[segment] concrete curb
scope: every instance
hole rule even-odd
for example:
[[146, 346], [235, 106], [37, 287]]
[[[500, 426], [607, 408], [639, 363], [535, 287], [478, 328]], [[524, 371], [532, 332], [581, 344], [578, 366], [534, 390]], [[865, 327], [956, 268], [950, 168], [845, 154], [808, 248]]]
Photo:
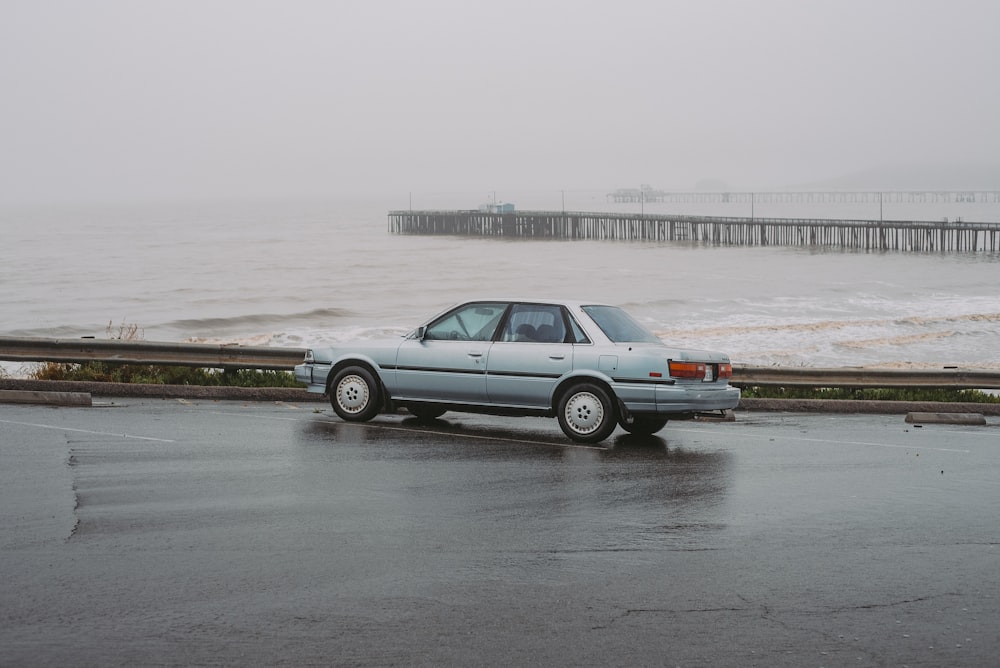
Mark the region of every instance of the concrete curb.
[[906, 415], [905, 422], [912, 424], [941, 424], [982, 426], [986, 424], [985, 416], [981, 413], [953, 413], [931, 412], [911, 412]]
[[327, 402], [327, 398], [323, 395], [308, 393], [304, 389], [290, 388], [254, 388], [206, 386], [88, 382], [78, 381], [47, 381], [12, 379], [1, 379], [0, 390], [76, 392], [88, 393], [93, 396], [131, 398], [183, 398], [187, 399], [261, 401], [306, 402]]
[[[295, 388], [251, 388], [229, 387], [111, 383], [68, 381], [48, 381], [13, 379], [0, 379], [0, 390], [15, 390], [45, 392], [69, 392], [88, 393], [94, 396], [132, 398], [175, 398], [214, 400], [304, 402], [325, 403], [329, 401], [326, 396]], [[786, 399], [753, 399], [743, 398], [736, 410], [771, 412], [813, 412], [839, 414], [905, 414], [913, 412], [940, 413], [976, 413], [1000, 417], [1000, 404], [932, 402]]]
[[80, 392], [23, 390], [0, 389], [0, 403], [37, 404], [67, 406], [92, 406], [92, 394]]
[[944, 413], [977, 413], [993, 416], [1000, 416], [1000, 404], [957, 402], [934, 402], [835, 400], [795, 399], [751, 399], [743, 398], [736, 410], [791, 412], [811, 412], [830, 413], [904, 415], [911, 412]]

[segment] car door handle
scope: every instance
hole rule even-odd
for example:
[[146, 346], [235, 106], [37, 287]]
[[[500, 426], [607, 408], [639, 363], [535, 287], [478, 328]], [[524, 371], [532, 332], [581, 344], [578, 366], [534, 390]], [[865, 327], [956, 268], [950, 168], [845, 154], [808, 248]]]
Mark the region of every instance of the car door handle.
[[482, 357], [483, 353], [480, 351], [469, 351], [468, 355], [471, 357]]
[[549, 355], [549, 358], [553, 360], [561, 360], [565, 359], [565, 355], [561, 354], [551, 354], [553, 355]]

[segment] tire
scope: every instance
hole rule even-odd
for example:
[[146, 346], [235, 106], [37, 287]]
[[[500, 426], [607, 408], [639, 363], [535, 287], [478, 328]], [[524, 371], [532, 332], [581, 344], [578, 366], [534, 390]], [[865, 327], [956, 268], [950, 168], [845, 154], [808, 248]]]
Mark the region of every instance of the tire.
[[615, 405], [607, 391], [600, 386], [592, 383], [579, 383], [572, 386], [561, 396], [558, 404], [557, 417], [562, 431], [572, 440], [583, 443], [595, 443], [605, 439], [613, 432], [617, 422]]
[[646, 417], [633, 418], [631, 422], [624, 420], [620, 420], [619, 423], [622, 428], [632, 434], [639, 435], [651, 435], [661, 430], [668, 422], [668, 418]]
[[369, 370], [360, 366], [349, 366], [339, 370], [330, 386], [329, 394], [332, 407], [339, 417], [345, 420], [355, 422], [369, 421], [379, 413], [381, 406], [381, 389], [375, 378]]
[[447, 409], [431, 404], [411, 404], [406, 406], [407, 410], [420, 421], [430, 421], [439, 417], [445, 413]]

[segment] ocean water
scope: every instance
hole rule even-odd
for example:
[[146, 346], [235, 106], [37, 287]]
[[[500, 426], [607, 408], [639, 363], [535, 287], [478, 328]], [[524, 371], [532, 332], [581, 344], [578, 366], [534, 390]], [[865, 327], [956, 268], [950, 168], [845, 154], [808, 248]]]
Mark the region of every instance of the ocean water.
[[[159, 203], [107, 206], [21, 207], [0, 210], [0, 336], [69, 338], [106, 335], [124, 325], [138, 325], [145, 340], [219, 342], [302, 347], [328, 342], [403, 333], [454, 302], [481, 296], [573, 296], [624, 306], [672, 345], [725, 350], [735, 362], [758, 365], [831, 366], [887, 366], [1000, 368], [1000, 255], [987, 253], [941, 254], [699, 246], [683, 242], [665, 243], [494, 239], [389, 235], [386, 212], [406, 208], [472, 208], [495, 196], [403, 196], [380, 199], [320, 202]], [[638, 211], [640, 205], [611, 204], [602, 193], [519, 193], [519, 208]], [[954, 209], [917, 205], [884, 211], [886, 218], [1000, 220], [998, 205]], [[755, 215], [780, 217], [877, 218], [880, 212], [845, 206], [803, 210], [790, 205], [758, 206]], [[739, 206], [644, 204], [643, 211], [748, 216]]]

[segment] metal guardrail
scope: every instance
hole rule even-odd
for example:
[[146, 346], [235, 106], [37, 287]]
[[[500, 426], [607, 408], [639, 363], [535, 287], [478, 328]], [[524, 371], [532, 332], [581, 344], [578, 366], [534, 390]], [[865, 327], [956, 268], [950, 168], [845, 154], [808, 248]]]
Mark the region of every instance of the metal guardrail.
[[229, 344], [208, 344], [88, 339], [64, 339], [0, 337], [0, 360], [9, 361], [79, 363], [98, 361], [104, 362], [233, 369], [289, 370], [303, 360], [305, 349], [244, 346]]
[[[303, 359], [305, 349], [231, 345], [88, 339], [60, 339], [0, 337], [0, 361], [82, 363], [95, 361], [122, 363], [232, 369], [290, 370]], [[953, 368], [929, 370], [874, 369], [855, 367], [833, 368], [790, 367], [759, 367], [735, 364], [731, 384], [741, 387], [760, 386], [846, 388], [929, 388], [952, 389], [1000, 389], [1000, 371]]]
[[917, 388], [950, 389], [1000, 389], [1000, 371], [945, 367], [939, 370], [876, 369], [856, 367], [830, 368], [788, 367], [759, 367], [734, 365], [732, 385], [742, 387], [760, 386], [781, 387], [853, 388]]

